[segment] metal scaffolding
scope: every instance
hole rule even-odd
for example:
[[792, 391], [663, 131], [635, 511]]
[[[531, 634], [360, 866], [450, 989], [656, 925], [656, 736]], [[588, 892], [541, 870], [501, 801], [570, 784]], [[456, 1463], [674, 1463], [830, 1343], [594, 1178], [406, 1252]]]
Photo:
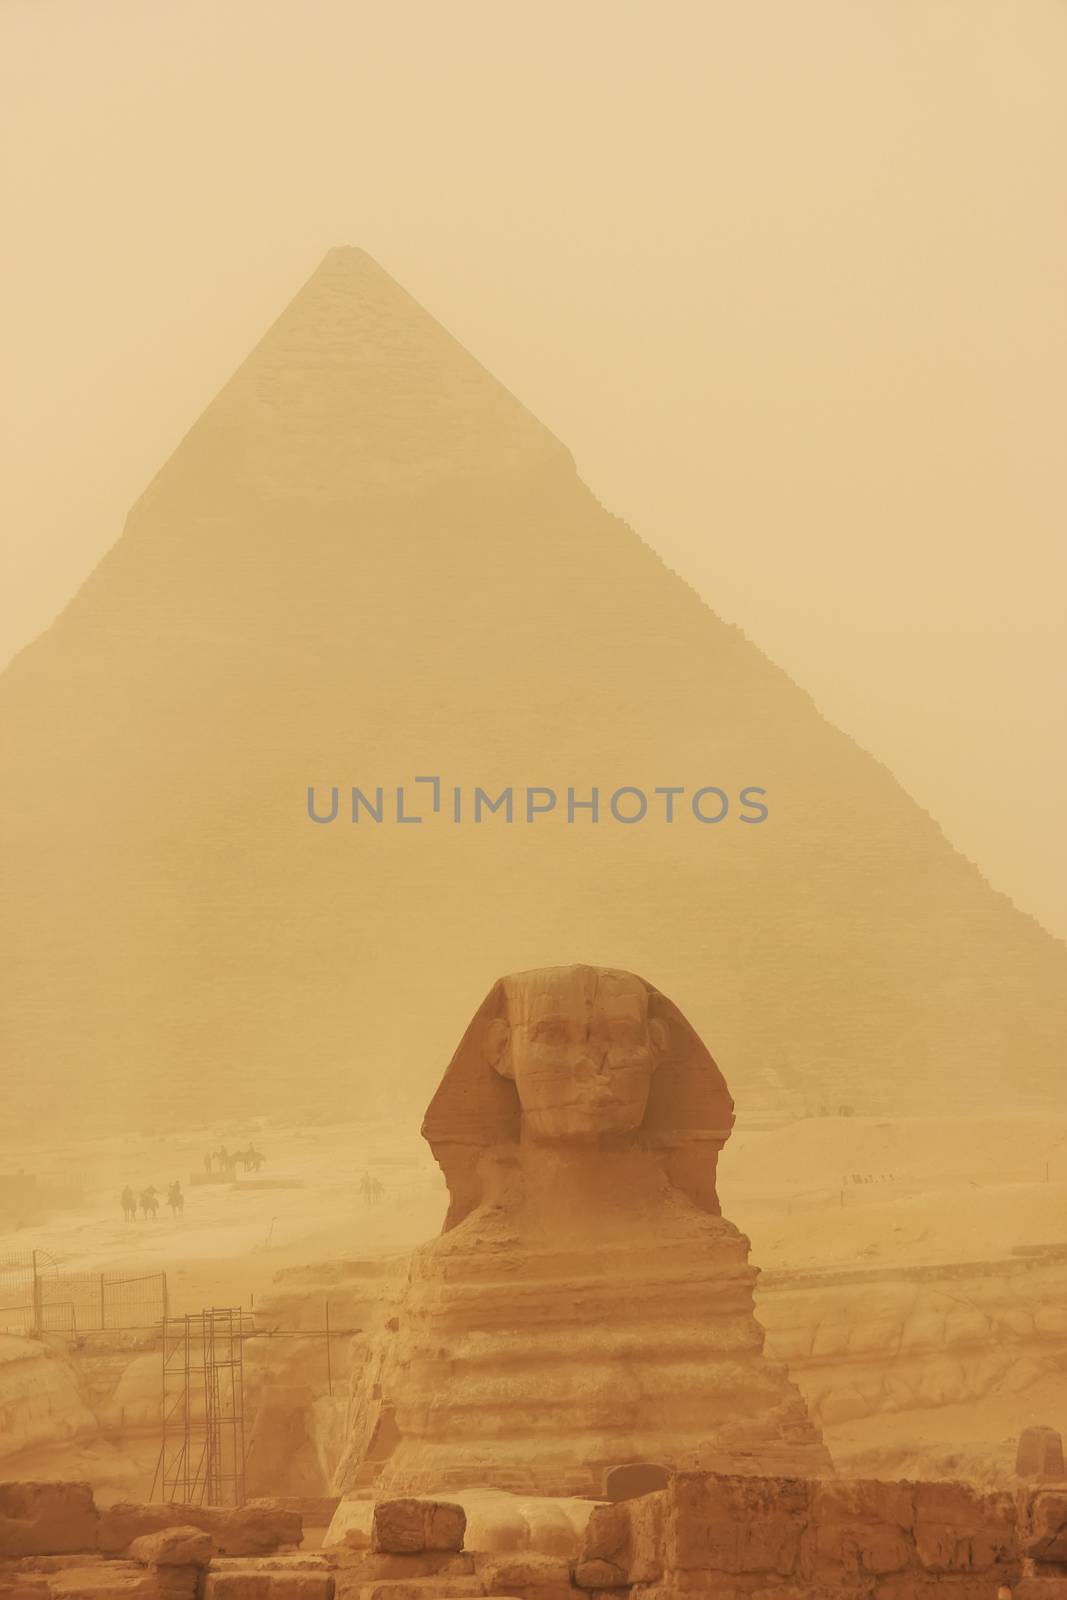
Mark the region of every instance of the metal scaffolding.
[[209, 1309], [163, 1320], [162, 1442], [151, 1495], [164, 1501], [208, 1505], [242, 1505], [245, 1498], [245, 1449], [243, 1395], [243, 1314], [239, 1308]]

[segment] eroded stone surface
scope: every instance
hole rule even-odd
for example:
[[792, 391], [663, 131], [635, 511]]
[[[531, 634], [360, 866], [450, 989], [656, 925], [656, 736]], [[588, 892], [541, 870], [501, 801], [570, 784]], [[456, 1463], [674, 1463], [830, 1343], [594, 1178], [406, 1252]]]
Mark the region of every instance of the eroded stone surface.
[[0, 1451], [6, 1459], [47, 1446], [74, 1445], [77, 1441], [91, 1439], [99, 1430], [99, 1421], [87, 1401], [76, 1362], [67, 1350], [54, 1348], [39, 1340], [0, 1332], [0, 1413], [4, 1420], [0, 1435]]
[[472, 1553], [424, 1552], [408, 1554], [364, 1551], [352, 1552], [343, 1547], [330, 1553], [327, 1560], [344, 1573], [348, 1582], [360, 1581], [364, 1582], [394, 1580], [410, 1581], [441, 1577], [470, 1577], [475, 1571], [475, 1561]]
[[[1011, 1496], [979, 1493], [965, 1484], [810, 1480], [692, 1472], [672, 1475], [665, 1489], [644, 1497], [592, 1506], [576, 1557], [533, 1549], [457, 1552], [453, 1547], [463, 1535], [463, 1507], [412, 1497], [377, 1506], [381, 1542], [405, 1548], [356, 1552], [341, 1541], [327, 1554], [279, 1552], [246, 1558], [211, 1554], [220, 1535], [194, 1526], [192, 1512], [248, 1534], [247, 1514], [261, 1535], [274, 1507], [247, 1507], [238, 1512], [182, 1507], [191, 1520], [134, 1538], [125, 1560], [85, 1552], [36, 1554], [0, 1561], [1, 1600], [345, 1600], [580, 1600], [691, 1600], [996, 1600], [1005, 1589], [1017, 1600], [1060, 1600], [1067, 1567], [1047, 1558], [1064, 1509], [1064, 1493], [1051, 1489]], [[542, 1522], [537, 1510], [566, 1521], [564, 1501], [520, 1502], [527, 1539]], [[41, 1506], [39, 1495], [7, 1493], [7, 1504]]]
[[564, 1559], [531, 1552], [526, 1553], [479, 1555], [475, 1556], [475, 1568], [486, 1592], [508, 1592], [534, 1595], [539, 1600], [566, 1600], [571, 1592], [571, 1564]]
[[250, 1435], [247, 1474], [248, 1493], [252, 1496], [269, 1495], [279, 1481], [279, 1464], [284, 1462], [285, 1482], [289, 1495], [314, 1498], [324, 1495], [328, 1487], [309, 1429], [312, 1406], [312, 1389], [306, 1384], [270, 1384], [263, 1387]]
[[[503, 1490], [458, 1490], [454, 1500], [463, 1507], [467, 1520], [464, 1547], [486, 1553], [531, 1551], [575, 1560], [581, 1550], [583, 1536], [595, 1503], [585, 1499], [513, 1495]], [[343, 1549], [352, 1553], [370, 1550], [374, 1503], [362, 1497], [343, 1500], [338, 1506], [322, 1546], [325, 1550]]]
[[521, 973], [496, 984], [470, 1025], [427, 1113], [423, 1129], [449, 1185], [450, 1205], [442, 1237], [415, 1252], [395, 1331], [383, 1336], [353, 1391], [342, 1484], [401, 1494], [447, 1493], [483, 1485], [536, 1496], [599, 1495], [606, 1471], [641, 1459], [687, 1469], [815, 1475], [832, 1471], [829, 1455], [784, 1367], [765, 1358], [746, 1238], [720, 1214], [715, 1185], [716, 1158], [734, 1122], [732, 1100], [711, 1056], [673, 1003], [634, 974], [580, 966]]
[[100, 1513], [99, 1546], [103, 1552], [114, 1554], [127, 1550], [135, 1540], [181, 1526], [200, 1530], [210, 1535], [213, 1553], [234, 1556], [253, 1556], [299, 1545], [302, 1535], [302, 1519], [298, 1512], [267, 1502], [251, 1502], [241, 1508], [220, 1508], [175, 1504], [141, 1504], [120, 1502]]
[[0, 1557], [86, 1551], [96, 1550], [98, 1538], [98, 1517], [91, 1488], [87, 1483], [66, 1483], [2, 1482], [0, 1486]]
[[1065, 1469], [1062, 1435], [1054, 1427], [1043, 1425], [1033, 1425], [1024, 1429], [1020, 1435], [1016, 1458], [1016, 1472], [1020, 1478], [1039, 1478], [1064, 1479]]
[[1057, 1490], [1039, 1491], [1030, 1498], [1025, 1539], [1026, 1556], [1043, 1561], [1067, 1564], [1067, 1487]]
[[202, 1590], [203, 1600], [335, 1600], [335, 1580], [332, 1572], [293, 1566], [242, 1564], [231, 1567], [211, 1567], [205, 1575]]
[[607, 1501], [624, 1501], [655, 1492], [665, 1487], [669, 1476], [669, 1470], [662, 1465], [649, 1463], [631, 1463], [610, 1469], [605, 1475], [603, 1493]]
[[963, 1484], [943, 1483], [926, 1483], [915, 1486], [915, 1542], [921, 1563], [930, 1571], [962, 1571], [986, 1569], [1011, 1559], [1016, 1549], [1016, 1508], [1008, 1495], [983, 1495]]
[[674, 1600], [675, 1593], [711, 1596], [759, 1595], [771, 1600], [955, 1600], [996, 1600], [997, 1591], [1016, 1582], [1023, 1566], [1015, 1504], [1004, 1494], [982, 1495], [962, 1484], [840, 1483], [684, 1474], [673, 1477], [663, 1493], [599, 1509], [591, 1519], [576, 1581], [584, 1585], [604, 1584], [612, 1568], [646, 1600]]
[[208, 1528], [217, 1552], [226, 1555], [248, 1555], [267, 1554], [289, 1546], [298, 1547], [302, 1536], [302, 1520], [299, 1513], [267, 1502], [262, 1504], [251, 1502], [243, 1507], [217, 1514], [219, 1520]]
[[113, 1555], [130, 1548], [134, 1540], [173, 1528], [197, 1528], [210, 1536], [215, 1555], [269, 1555], [272, 1551], [300, 1544], [302, 1531], [301, 1514], [267, 1502], [229, 1509], [207, 1506], [140, 1506], [129, 1501], [121, 1501], [102, 1510], [99, 1520], [99, 1550]]
[[463, 1547], [466, 1524], [466, 1515], [461, 1505], [419, 1498], [400, 1498], [378, 1502], [374, 1507], [372, 1530], [372, 1547], [374, 1551], [401, 1554], [412, 1554], [427, 1551], [460, 1552]]
[[213, 1542], [210, 1534], [195, 1527], [186, 1525], [170, 1528], [142, 1536], [132, 1541], [128, 1553], [132, 1559], [146, 1566], [191, 1567], [202, 1568], [208, 1565], [213, 1554]]
[[92, 1564], [68, 1568], [49, 1577], [48, 1593], [55, 1600], [196, 1600], [198, 1585], [198, 1570], [194, 1567], [177, 1568], [165, 1567], [149, 1569], [135, 1562], [101, 1560]]
[[[335, 1600], [481, 1600], [486, 1593], [478, 1577], [439, 1577], [407, 1580], [353, 1580], [347, 1573], [339, 1572], [336, 1579]], [[540, 1600], [539, 1596], [530, 1600]]]
[[595, 1507], [589, 1519], [577, 1571], [587, 1574], [605, 1563], [619, 1576], [614, 1581], [629, 1584], [651, 1584], [662, 1576], [663, 1560], [665, 1492], [660, 1491], [642, 1498]]

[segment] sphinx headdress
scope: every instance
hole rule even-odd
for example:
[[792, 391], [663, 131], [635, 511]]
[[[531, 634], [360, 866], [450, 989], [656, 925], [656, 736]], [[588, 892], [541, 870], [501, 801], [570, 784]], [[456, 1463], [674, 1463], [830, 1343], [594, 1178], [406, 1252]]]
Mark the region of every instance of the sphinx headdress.
[[[716, 1157], [734, 1123], [733, 1100], [711, 1054], [676, 1005], [644, 979], [616, 971], [613, 976], [635, 979], [647, 993], [649, 1017], [662, 1023], [666, 1040], [657, 1060], [645, 1116], [630, 1142], [658, 1153], [669, 1180], [701, 1208], [716, 1215], [720, 1212], [715, 1185]], [[421, 1129], [449, 1185], [450, 1205], [444, 1226], [445, 1232], [464, 1219], [481, 1201], [480, 1159], [487, 1150], [521, 1140], [522, 1110], [514, 1082], [498, 1073], [490, 1063], [486, 1034], [494, 1021], [508, 1018], [508, 987], [527, 975], [519, 974], [495, 982], [468, 1027], [427, 1110]]]

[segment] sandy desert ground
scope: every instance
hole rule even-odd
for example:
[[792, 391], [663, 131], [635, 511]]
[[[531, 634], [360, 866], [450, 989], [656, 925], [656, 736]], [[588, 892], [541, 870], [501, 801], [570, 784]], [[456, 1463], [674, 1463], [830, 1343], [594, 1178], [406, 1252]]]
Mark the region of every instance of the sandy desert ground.
[[[418, 1133], [399, 1132], [386, 1124], [271, 1126], [259, 1119], [168, 1135], [158, 1134], [56, 1146], [26, 1147], [0, 1154], [0, 1165], [36, 1172], [40, 1181], [52, 1175], [77, 1177], [84, 1185], [84, 1204], [22, 1227], [9, 1227], [0, 1232], [0, 1257], [34, 1248], [48, 1252], [66, 1271], [167, 1272], [170, 1310], [179, 1314], [209, 1305], [248, 1307], [282, 1267], [403, 1250], [438, 1230], [444, 1206], [445, 1187]], [[267, 1159], [257, 1175], [240, 1173], [236, 1183], [203, 1182], [205, 1152], [246, 1147], [252, 1140]], [[157, 1218], [124, 1223], [119, 1197], [126, 1182], [137, 1192], [153, 1183], [163, 1199]], [[380, 1204], [368, 1207], [358, 1187], [367, 1171], [378, 1178], [385, 1192]], [[180, 1179], [186, 1201], [183, 1215], [175, 1219], [164, 1200], [172, 1180]]]
[[[69, 1271], [167, 1271], [173, 1311], [195, 1311], [204, 1305], [244, 1305], [284, 1267], [401, 1251], [438, 1232], [447, 1197], [443, 1181], [417, 1129], [387, 1122], [287, 1125], [254, 1119], [186, 1131], [62, 1145], [28, 1144], [0, 1152], [0, 1169], [79, 1178], [84, 1186], [84, 1204], [20, 1226], [10, 1220], [0, 1227], [0, 1257], [34, 1248], [47, 1251]], [[719, 1162], [719, 1190], [723, 1211], [752, 1238], [752, 1260], [765, 1269], [977, 1261], [1002, 1257], [1020, 1247], [1067, 1244], [1067, 1117], [1009, 1116], [968, 1120], [920, 1119], [808, 1118], [767, 1131], [739, 1125]], [[186, 1204], [180, 1219], [162, 1203], [158, 1219], [124, 1223], [118, 1197], [127, 1182], [137, 1191], [151, 1182], [164, 1194], [173, 1178], [182, 1180]], [[205, 1151], [246, 1146], [251, 1139], [267, 1158], [258, 1175], [241, 1176], [234, 1185], [201, 1182]], [[366, 1171], [378, 1176], [385, 1192], [380, 1204], [368, 1207], [359, 1190]]]
[[[412, 1116], [408, 1122], [282, 1123], [260, 1118], [184, 1131], [0, 1151], [0, 1170], [79, 1177], [84, 1185], [83, 1205], [0, 1231], [0, 1260], [33, 1249], [48, 1252], [66, 1271], [167, 1273], [170, 1310], [182, 1313], [213, 1305], [253, 1308], [281, 1269], [403, 1252], [439, 1231], [446, 1189]], [[1006, 1116], [955, 1121], [812, 1118], [767, 1130], [739, 1124], [720, 1162], [719, 1190], [724, 1212], [752, 1238], [752, 1260], [769, 1272], [794, 1271], [804, 1279], [831, 1268], [907, 1269], [934, 1264], [995, 1261], [1042, 1247], [1067, 1246], [1067, 1119]], [[1067, 1431], [1067, 1374], [1041, 1374], [1023, 1390], [997, 1385], [979, 1401], [841, 1420], [824, 1430], [835, 1459], [849, 1458], [852, 1470], [920, 1476], [952, 1468], [980, 1480], [994, 1461], [1007, 1468], [1019, 1429], [1029, 1422], [1051, 1422]], [[124, 1223], [119, 1201], [121, 1187], [154, 1184], [163, 1194], [176, 1176], [186, 1191], [185, 1215], [175, 1219], [163, 1203], [157, 1219]], [[251, 1139], [267, 1158], [259, 1174], [228, 1184], [202, 1182], [206, 1150], [245, 1147]], [[359, 1187], [368, 1171], [384, 1186], [380, 1203], [368, 1206]]]

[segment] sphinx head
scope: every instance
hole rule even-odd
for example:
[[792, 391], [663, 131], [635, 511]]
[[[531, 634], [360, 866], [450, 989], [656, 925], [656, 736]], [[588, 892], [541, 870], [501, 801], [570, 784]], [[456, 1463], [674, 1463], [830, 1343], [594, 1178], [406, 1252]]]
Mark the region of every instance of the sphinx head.
[[636, 1132], [645, 1117], [656, 1064], [666, 1045], [665, 1024], [650, 1015], [648, 986], [631, 974], [585, 966], [540, 969], [504, 979], [505, 1014], [491, 1020], [484, 1039], [488, 1065], [515, 1084], [526, 1136], [535, 1140], [586, 1142]]
[[667, 997], [637, 975], [611, 969], [582, 965], [522, 972], [497, 980], [473, 1017], [428, 1108], [422, 1129], [445, 1175], [451, 1195], [445, 1230], [456, 1226], [483, 1201], [483, 1156], [527, 1142], [538, 1144], [633, 1145], [661, 1165], [668, 1180], [704, 1209], [717, 1214], [715, 1159], [733, 1124], [733, 1103], [716, 1063], [681, 1012]]

